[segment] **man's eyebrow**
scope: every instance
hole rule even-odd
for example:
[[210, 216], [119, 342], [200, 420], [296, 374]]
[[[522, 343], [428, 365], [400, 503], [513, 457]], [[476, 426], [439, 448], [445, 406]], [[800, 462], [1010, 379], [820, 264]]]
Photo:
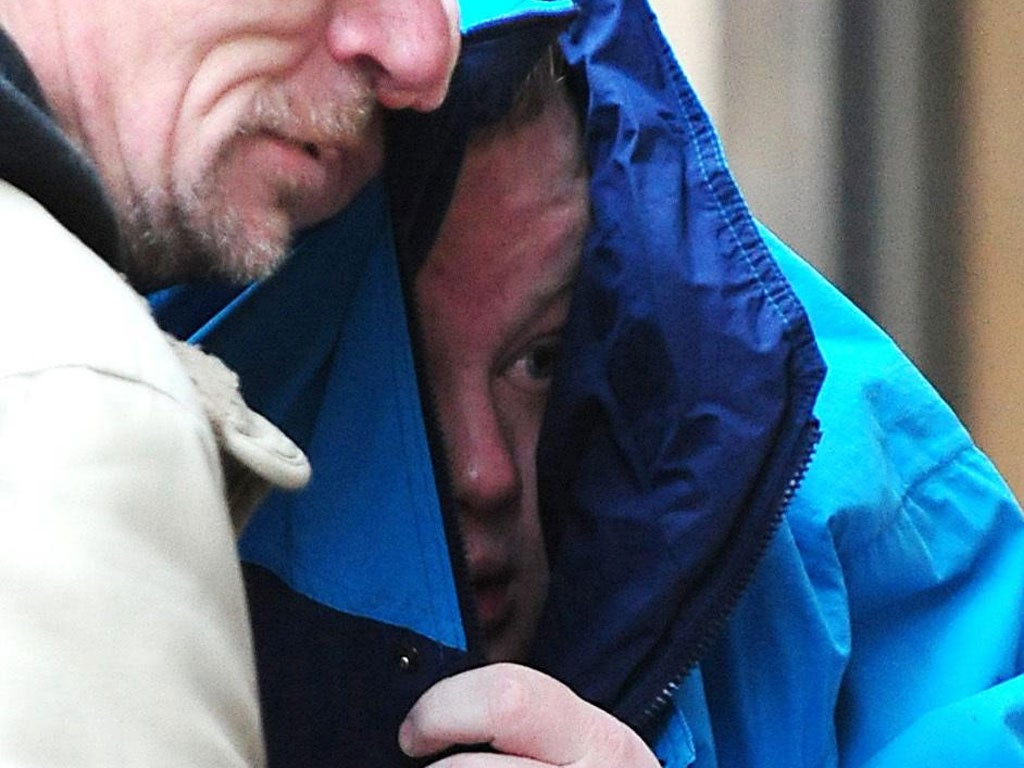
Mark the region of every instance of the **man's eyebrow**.
[[573, 269], [568, 272], [563, 278], [553, 285], [537, 291], [530, 296], [528, 309], [514, 325], [514, 332], [511, 337], [517, 339], [535, 322], [549, 312], [555, 304], [571, 297], [579, 271], [578, 261]]
[[554, 297], [559, 296], [565, 293], [570, 293], [574, 290], [577, 278], [579, 274], [579, 262], [577, 260], [572, 269], [568, 270], [561, 280], [552, 287], [551, 290], [545, 292], [545, 294]]
[[557, 281], [550, 285], [542, 285], [546, 281], [540, 280], [541, 286], [536, 290], [530, 292], [523, 315], [512, 326], [512, 331], [507, 338], [517, 340], [541, 317], [550, 310], [553, 305], [564, 299], [570, 298], [580, 273], [586, 236], [593, 219], [593, 214], [588, 205], [585, 215], [579, 225], [580, 229], [572, 243], [572, 253], [567, 257], [571, 261], [568, 269], [563, 270]]

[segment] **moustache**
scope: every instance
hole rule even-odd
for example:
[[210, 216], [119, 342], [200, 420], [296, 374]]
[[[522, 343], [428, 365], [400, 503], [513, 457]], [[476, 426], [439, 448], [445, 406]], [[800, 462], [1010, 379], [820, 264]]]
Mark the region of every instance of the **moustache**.
[[380, 111], [373, 91], [367, 86], [354, 84], [347, 93], [319, 99], [300, 97], [279, 89], [258, 93], [240, 124], [239, 135], [271, 134], [286, 139], [318, 153], [331, 147], [353, 145], [364, 141]]

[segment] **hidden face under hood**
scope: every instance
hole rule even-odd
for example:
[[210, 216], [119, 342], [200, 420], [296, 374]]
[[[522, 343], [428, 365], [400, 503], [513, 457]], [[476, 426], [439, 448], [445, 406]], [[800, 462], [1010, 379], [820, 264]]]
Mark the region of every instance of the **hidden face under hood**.
[[[811, 412], [824, 372], [805, 314], [759, 236], [755, 223], [725, 165], [716, 134], [643, 0], [582, 0], [577, 16], [560, 38], [582, 119], [591, 177], [592, 228], [584, 249], [558, 373], [552, 387], [538, 453], [540, 497], [552, 567], [551, 589], [532, 662], [642, 729], [715, 636], [747, 582], [810, 458], [817, 431]], [[421, 265], [443, 216], [470, 128], [496, 119], [513, 81], [491, 62], [526, 70], [546, 41], [534, 28], [469, 39], [449, 102], [438, 115], [397, 118], [392, 125], [391, 178], [399, 256], [408, 275]]]

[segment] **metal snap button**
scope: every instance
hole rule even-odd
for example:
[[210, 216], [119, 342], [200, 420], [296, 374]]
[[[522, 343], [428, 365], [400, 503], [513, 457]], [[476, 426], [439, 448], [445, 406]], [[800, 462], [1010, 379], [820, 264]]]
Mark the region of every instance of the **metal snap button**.
[[419, 668], [420, 658], [420, 651], [414, 646], [409, 645], [404, 647], [398, 652], [397, 659], [397, 666], [400, 671], [410, 673], [414, 672]]

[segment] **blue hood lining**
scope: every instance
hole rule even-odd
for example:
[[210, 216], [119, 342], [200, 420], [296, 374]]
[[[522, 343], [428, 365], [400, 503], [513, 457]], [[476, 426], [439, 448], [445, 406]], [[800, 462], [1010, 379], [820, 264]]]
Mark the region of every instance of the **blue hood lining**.
[[575, 12], [575, 3], [571, 0], [460, 0], [460, 23], [464, 35], [471, 37], [497, 29], [502, 33], [514, 26], [531, 25], [552, 20], [565, 20]]
[[339, 611], [408, 629], [455, 650], [468, 649], [449, 547], [433, 479], [433, 466], [425, 433], [384, 191], [380, 182], [371, 184], [341, 215], [303, 234], [288, 261], [272, 278], [241, 290], [214, 284], [180, 287], [151, 298], [160, 323], [216, 354], [238, 373], [249, 404], [275, 422], [305, 449], [314, 468], [310, 484], [299, 493], [274, 492], [253, 515], [240, 540], [242, 560], [267, 568], [300, 594]]

